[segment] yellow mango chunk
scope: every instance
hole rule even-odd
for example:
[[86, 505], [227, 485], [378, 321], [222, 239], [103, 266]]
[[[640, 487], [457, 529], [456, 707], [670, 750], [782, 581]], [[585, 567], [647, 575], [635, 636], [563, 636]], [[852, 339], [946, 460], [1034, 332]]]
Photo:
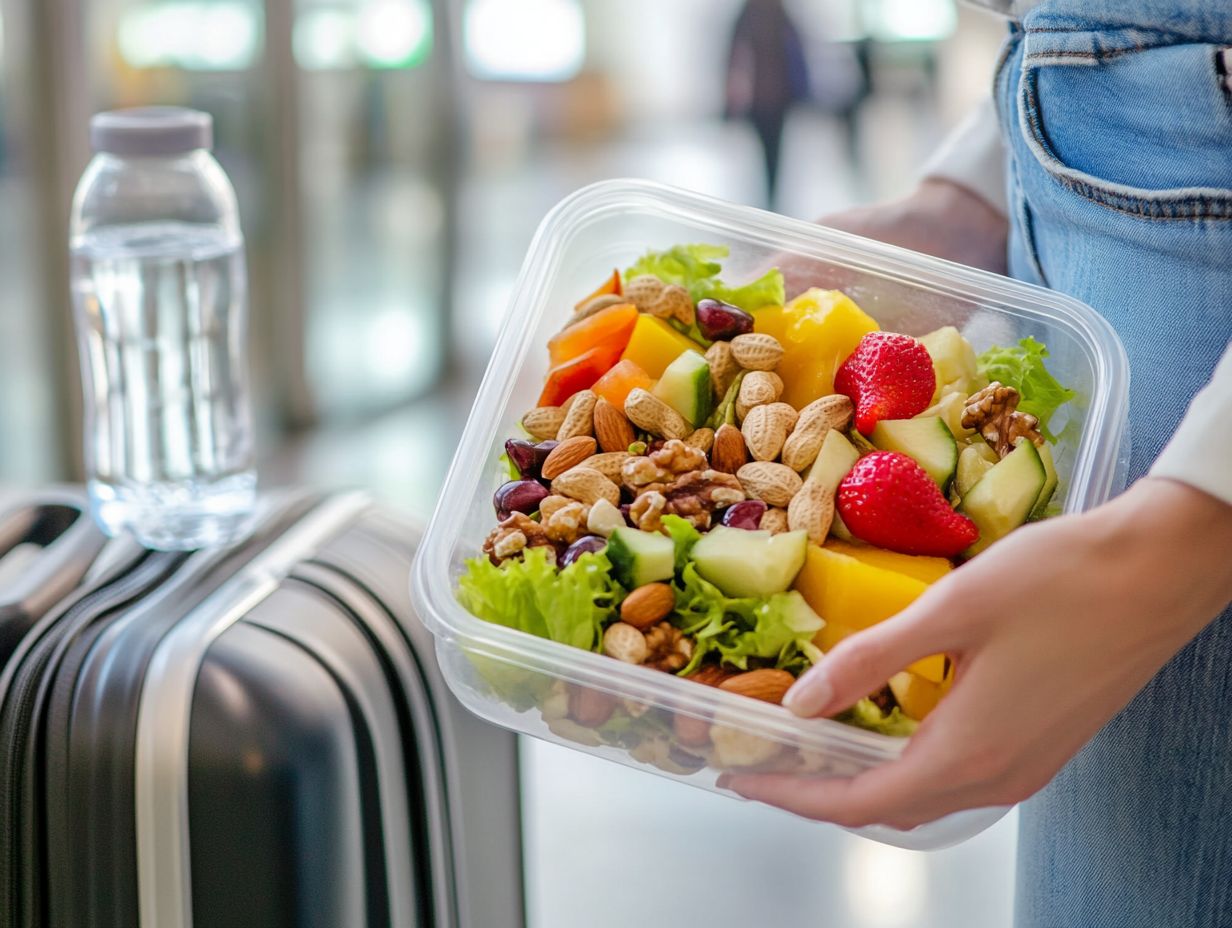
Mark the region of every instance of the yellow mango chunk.
[[[875, 565], [837, 551], [810, 545], [804, 566], [798, 575], [794, 585], [811, 607], [827, 623], [813, 640], [824, 652], [848, 635], [871, 626], [901, 611], [922, 594], [929, 584], [925, 581]], [[934, 655], [915, 662], [909, 669], [933, 682], [941, 683], [944, 672], [944, 656]]]
[[911, 672], [905, 671], [894, 674], [888, 682], [896, 701], [904, 714], [920, 722], [935, 709], [944, 692], [942, 686]]
[[824, 545], [826, 549], [850, 556], [872, 566], [894, 571], [916, 579], [928, 584], [934, 583], [953, 569], [953, 565], [948, 559], [940, 557], [918, 556], [899, 553], [869, 545], [852, 543], [836, 539], [828, 539]]
[[784, 382], [783, 401], [799, 409], [817, 398], [834, 392], [834, 377], [838, 368], [851, 353], [865, 334], [879, 330], [878, 324], [841, 291], [811, 288], [781, 307], [766, 307], [755, 313], [755, 331], [773, 335], [784, 346], [784, 355], [776, 370]]
[[662, 320], [644, 313], [639, 315], [631, 337], [621, 357], [634, 362], [652, 378], [657, 380], [669, 364], [685, 351], [701, 351], [700, 346]]

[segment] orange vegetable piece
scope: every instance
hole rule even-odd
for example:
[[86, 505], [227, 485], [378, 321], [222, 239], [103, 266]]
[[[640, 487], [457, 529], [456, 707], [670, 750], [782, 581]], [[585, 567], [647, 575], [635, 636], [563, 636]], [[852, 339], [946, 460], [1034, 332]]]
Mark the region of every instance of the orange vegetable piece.
[[594, 291], [575, 305], [575, 309], [579, 309], [588, 302], [596, 297], [609, 294], [622, 295], [622, 281], [618, 270], [613, 270], [612, 275], [608, 278]]
[[571, 324], [552, 338], [548, 343], [550, 361], [553, 366], [559, 365], [601, 345], [613, 347], [617, 355], [625, 350], [637, 320], [638, 310], [634, 304], [620, 304], [602, 310], [587, 318]]
[[619, 409], [623, 408], [629, 393], [637, 386], [650, 391], [655, 382], [641, 367], [631, 360], [626, 359], [620, 361], [599, 379], [591, 388], [599, 396], [606, 399]]
[[599, 378], [613, 367], [620, 355], [620, 348], [607, 345], [600, 345], [551, 369], [538, 402], [538, 406], [560, 406], [576, 392], [592, 387]]

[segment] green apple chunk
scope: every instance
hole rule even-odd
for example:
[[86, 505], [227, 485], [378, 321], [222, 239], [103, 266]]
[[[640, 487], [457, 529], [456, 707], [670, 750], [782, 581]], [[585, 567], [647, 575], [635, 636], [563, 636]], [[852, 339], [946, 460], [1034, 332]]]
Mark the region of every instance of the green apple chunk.
[[806, 531], [794, 531], [774, 535], [766, 531], [749, 531], [719, 525], [703, 536], [694, 546], [690, 555], [702, 577], [717, 586], [725, 595], [733, 597], [763, 597], [786, 591], [791, 585], [805, 562], [808, 540]]
[[954, 326], [944, 326], [919, 338], [933, 362], [938, 389], [934, 396], [935, 400], [941, 396], [946, 386], [970, 392], [969, 387], [978, 377], [978, 364], [975, 352], [969, 341]]

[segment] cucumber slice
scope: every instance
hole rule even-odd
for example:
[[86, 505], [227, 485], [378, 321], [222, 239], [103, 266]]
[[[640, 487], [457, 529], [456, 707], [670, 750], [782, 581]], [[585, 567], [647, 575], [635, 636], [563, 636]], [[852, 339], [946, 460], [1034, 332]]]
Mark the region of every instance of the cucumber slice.
[[694, 546], [690, 555], [702, 577], [717, 586], [725, 595], [733, 597], [764, 597], [787, 590], [804, 564], [808, 542], [807, 533], [801, 530], [774, 535], [766, 531], [750, 531], [718, 525], [707, 533]]
[[713, 397], [709, 365], [700, 352], [689, 350], [684, 352], [667, 366], [653, 390], [653, 394], [668, 404], [696, 429], [706, 421], [712, 409]]
[[1029, 517], [1032, 520], [1042, 519], [1057, 487], [1058, 479], [1051, 447], [1046, 441], [1042, 446], [1037, 447], [1041, 461], [1045, 469], [1046, 475], [1045, 483], [1033, 508]]
[[969, 557], [980, 552], [1025, 522], [1038, 500], [1047, 480], [1047, 472], [1036, 447], [1030, 440], [1022, 440], [1011, 453], [990, 469], [971, 489], [963, 499], [959, 509], [975, 522], [980, 532], [980, 538], [963, 553]]
[[[992, 468], [995, 462], [987, 459], [977, 446], [972, 445], [964, 448], [959, 455], [955, 481], [955, 487], [959, 496], [964, 497]], [[981, 442], [984, 448], [988, 447]]]
[[953, 478], [958, 461], [957, 444], [949, 428], [940, 417], [926, 416], [912, 419], [884, 420], [877, 423], [870, 437], [873, 444], [879, 449], [904, 453], [916, 460], [944, 492]]
[[847, 438], [837, 430], [831, 429], [826, 436], [815, 460], [808, 474], [807, 480], [820, 484], [828, 490], [832, 491], [836, 489], [843, 479], [859, 459], [859, 453]]
[[645, 532], [628, 527], [618, 527], [609, 536], [605, 553], [619, 582], [629, 590], [657, 581], [670, 580], [674, 575], [675, 558], [674, 545], [670, 538], [661, 534]]

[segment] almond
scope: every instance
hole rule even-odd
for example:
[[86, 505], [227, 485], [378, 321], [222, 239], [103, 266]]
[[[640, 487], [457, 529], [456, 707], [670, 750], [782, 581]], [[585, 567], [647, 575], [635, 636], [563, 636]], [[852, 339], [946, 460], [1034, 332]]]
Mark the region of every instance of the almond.
[[552, 482], [552, 492], [590, 505], [604, 498], [614, 506], [619, 506], [620, 492], [616, 484], [595, 469], [582, 465], [578, 465], [556, 477]]
[[632, 423], [648, 432], [666, 439], [683, 439], [693, 431], [687, 422], [669, 405], [643, 388], [637, 387], [630, 392], [625, 403], [625, 412]]
[[835, 510], [834, 492], [816, 481], [807, 481], [791, 500], [787, 510], [788, 528], [792, 530], [805, 530], [811, 543], [821, 545], [829, 533]]
[[562, 441], [550, 451], [541, 467], [541, 475], [544, 479], [551, 480], [595, 454], [596, 443], [594, 438], [587, 436], [575, 436]]
[[709, 686], [718, 686], [724, 681], [735, 675], [733, 671], [727, 670], [720, 665], [712, 664], [706, 664], [687, 677], [688, 680]]
[[[779, 534], [789, 530], [789, 520], [787, 511], [777, 507], [770, 507], [763, 514], [758, 526], [759, 530], [768, 531], [772, 534]], [[796, 496], [800, 496], [799, 491]]]
[[593, 414], [597, 399], [597, 395], [588, 389], [575, 393], [566, 406], [566, 414], [555, 439], [562, 442], [576, 436], [589, 436], [593, 434]]
[[709, 720], [681, 714], [678, 712], [673, 714], [673, 730], [677, 741], [688, 747], [702, 747], [710, 742], [710, 730], [711, 724]]
[[803, 483], [802, 478], [792, 469], [782, 464], [771, 462], [751, 462], [741, 467], [736, 475], [742, 486], [750, 496], [762, 500], [771, 506], [787, 507]]
[[741, 382], [736, 401], [736, 415], [739, 420], [743, 420], [751, 409], [757, 406], [776, 402], [781, 395], [784, 387], [783, 382], [775, 372], [753, 371], [747, 374]]
[[784, 696], [796, 680], [788, 671], [767, 668], [750, 671], [733, 676], [719, 684], [719, 688], [731, 692], [748, 697], [780, 705]]
[[710, 455], [712, 469], [734, 475], [748, 460], [748, 455], [742, 431], [731, 425], [723, 424], [716, 433]]
[[715, 341], [705, 353], [705, 358], [709, 365], [711, 382], [716, 400], [724, 397], [735, 378], [741, 370], [740, 366], [733, 357], [730, 343], [725, 341]]
[[645, 630], [668, 616], [675, 607], [675, 593], [668, 584], [655, 582], [643, 585], [632, 591], [621, 603], [620, 614], [622, 622], [641, 630]]
[[569, 684], [568, 695], [568, 716], [581, 725], [592, 728], [601, 726], [610, 718], [616, 707], [618, 700], [614, 695], [579, 684]]
[[777, 458], [796, 420], [796, 411], [788, 404], [778, 402], [753, 407], [742, 422], [741, 431], [748, 449], [755, 461], [771, 461]]
[[533, 409], [526, 413], [521, 420], [522, 427], [534, 438], [538, 440], [544, 440], [555, 439], [558, 432], [565, 419], [565, 412], [562, 407], [552, 406], [545, 406]]
[[733, 357], [742, 368], [753, 371], [772, 371], [782, 359], [784, 352], [783, 346], [774, 336], [756, 332], [736, 336], [730, 343]]
[[598, 471], [614, 482], [619, 483], [621, 479], [621, 473], [624, 462], [632, 456], [627, 452], [604, 452], [606, 453], [592, 455], [583, 461], [581, 463]]
[[635, 431], [625, 414], [605, 398], [598, 398], [593, 411], [593, 421], [594, 433], [600, 448], [606, 452], [628, 452], [629, 447], [636, 439]]
[[705, 427], [696, 430], [684, 439], [685, 444], [697, 449], [703, 452], [703, 454], [709, 454], [713, 446], [715, 435], [715, 430]]

